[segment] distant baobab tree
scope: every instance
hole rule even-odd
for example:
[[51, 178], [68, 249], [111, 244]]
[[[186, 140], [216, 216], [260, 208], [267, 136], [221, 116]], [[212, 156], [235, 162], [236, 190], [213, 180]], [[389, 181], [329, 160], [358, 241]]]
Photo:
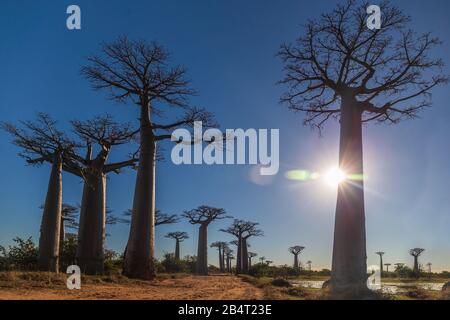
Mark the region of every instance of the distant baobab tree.
[[331, 284], [332, 291], [367, 292], [366, 232], [365, 226], [362, 124], [370, 122], [386, 123], [398, 123], [401, 119], [415, 118], [419, 112], [431, 105], [431, 90], [437, 86], [448, 83], [448, 77], [442, 71], [443, 63], [441, 59], [430, 58], [433, 48], [441, 44], [439, 40], [428, 33], [417, 35], [406, 27], [411, 19], [387, 0], [380, 4], [382, 15], [382, 29], [370, 30], [366, 26], [367, 14], [367, 3], [360, 1], [349, 0], [342, 4], [338, 4], [334, 10], [308, 22], [304, 28], [304, 33], [295, 43], [282, 45], [279, 54], [285, 65], [285, 77], [280, 82], [289, 88], [281, 99], [292, 111], [305, 113], [304, 122], [320, 130], [329, 119], [338, 119], [341, 129], [339, 163], [340, 169], [347, 175], [347, 180], [339, 184], [336, 209]]
[[378, 255], [379, 255], [380, 259], [380, 272], [382, 276], [383, 270], [383, 256], [385, 253], [386, 252], [379, 251], [374, 253]]
[[[155, 180], [155, 171], [157, 156], [157, 146], [162, 140], [171, 140], [171, 135], [167, 131], [184, 126], [192, 126], [195, 121], [202, 121], [204, 126], [211, 124], [212, 116], [203, 109], [189, 107], [188, 98], [195, 93], [186, 77], [186, 70], [181, 66], [170, 67], [168, 52], [160, 45], [154, 42], [132, 41], [123, 36], [114, 42], [103, 45], [101, 55], [89, 57], [88, 64], [81, 69], [82, 74], [90, 81], [94, 89], [108, 91], [111, 99], [120, 102], [130, 101], [139, 107], [140, 121], [140, 154], [133, 203], [133, 213], [128, 241], [124, 258], [123, 275], [133, 278], [150, 279], [155, 278], [154, 255]], [[183, 112], [180, 118], [164, 124], [158, 120], [172, 107]]]
[[[130, 143], [138, 132], [132, 128], [130, 124], [120, 124], [114, 121], [110, 115], [95, 116], [92, 120], [82, 121], [71, 121], [74, 132], [85, 144], [87, 150], [86, 157], [78, 157], [79, 167], [73, 173], [83, 179], [84, 184], [80, 212], [80, 219], [78, 233], [78, 243], [76, 257], [77, 263], [84, 273], [92, 275], [104, 273], [104, 253], [106, 230], [106, 210], [107, 174], [112, 173], [120, 173], [123, 168], [135, 166], [138, 161], [137, 152], [125, 160], [112, 163], [107, 162], [114, 147]], [[98, 151], [93, 155], [96, 145]]]
[[[155, 209], [155, 221], [154, 223], [155, 227], [162, 225], [174, 224], [179, 222], [179, 217], [175, 214], [170, 214], [164, 213], [157, 209]], [[129, 209], [125, 211], [120, 219], [120, 222], [129, 225], [131, 222], [132, 213], [132, 209]]]
[[173, 239], [176, 241], [174, 257], [175, 257], [175, 260], [179, 261], [180, 259], [180, 243], [189, 238], [189, 235], [185, 232], [178, 231], [176, 232], [171, 232], [167, 233], [165, 237], [168, 238]]
[[202, 275], [208, 275], [207, 252], [207, 231], [208, 227], [213, 221], [221, 219], [230, 218], [230, 217], [226, 215], [226, 211], [221, 208], [216, 208], [208, 206], [203, 205], [189, 211], [184, 211], [183, 215], [191, 224], [195, 225], [199, 225], [198, 249], [197, 254], [197, 265], [196, 270], [197, 274]]
[[306, 262], [308, 263], [306, 263], [308, 267], [308, 271], [311, 271], [312, 269], [312, 261], [310, 260], [308, 261]]
[[431, 266], [432, 268], [432, 263], [429, 262], [426, 264], [428, 268], [428, 273], [432, 274], [430, 273], [432, 273], [432, 269]]
[[419, 278], [420, 276], [420, 270], [418, 261], [418, 257], [426, 250], [422, 248], [412, 248], [414, 249], [410, 249], [409, 254], [414, 257], [414, 265], [413, 270], [415, 277]]
[[78, 218], [79, 208], [76, 206], [74, 206], [63, 202], [61, 214], [62, 213], [61, 219], [60, 240], [60, 250], [63, 244], [63, 243], [66, 239], [66, 228], [75, 230], [78, 229], [79, 225], [79, 216]]
[[226, 266], [227, 272], [231, 272], [231, 259], [233, 258], [232, 253], [233, 255], [233, 250], [231, 250], [227, 245], [224, 249], [224, 251], [226, 262]]
[[266, 266], [270, 266], [271, 263], [272, 265], [273, 261], [271, 260], [267, 260], [264, 262], [268, 265]]
[[306, 248], [302, 246], [294, 246], [289, 248], [289, 252], [294, 255], [294, 265], [293, 265], [295, 269], [299, 269], [300, 267], [299, 261], [298, 257], [301, 252]]
[[403, 268], [405, 264], [403, 263], [395, 263], [394, 266], [396, 267], [395, 270], [395, 271], [399, 270]]
[[387, 263], [383, 264], [386, 266], [386, 271], [388, 274], [389, 270], [389, 266], [391, 266], [391, 263]]
[[252, 252], [248, 252], [248, 268], [250, 269], [252, 265], [252, 258], [256, 257], [257, 255], [257, 253]]
[[38, 267], [40, 271], [59, 272], [60, 232], [61, 234], [62, 208], [62, 171], [76, 171], [77, 164], [76, 163], [75, 149], [78, 147], [77, 143], [70, 139], [61, 131], [56, 127], [56, 123], [49, 115], [42, 113], [38, 113], [36, 121], [21, 121], [21, 128], [9, 123], [2, 123], [1, 127], [12, 136], [14, 145], [18, 146], [22, 150], [19, 154], [29, 165], [40, 165], [44, 163], [49, 163], [52, 165], [43, 212], [40, 230], [38, 261]]
[[248, 272], [248, 239], [253, 236], [262, 236], [263, 234], [262, 230], [256, 228], [260, 223], [235, 219], [232, 225], [225, 229], [220, 229], [220, 231], [231, 234], [237, 237], [237, 242], [236, 269], [236, 273]]
[[265, 256], [261, 256], [259, 259], [261, 263], [264, 263], [266, 258]]
[[219, 268], [221, 272], [223, 272], [225, 271], [224, 258], [225, 254], [224, 250], [228, 243], [220, 241], [216, 241], [209, 246], [212, 248], [217, 248], [219, 255]]

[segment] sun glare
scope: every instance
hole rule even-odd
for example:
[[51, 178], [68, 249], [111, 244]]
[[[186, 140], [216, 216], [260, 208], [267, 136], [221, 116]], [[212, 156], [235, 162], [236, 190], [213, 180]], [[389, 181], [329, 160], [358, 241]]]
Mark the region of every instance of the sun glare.
[[327, 184], [331, 186], [337, 186], [346, 180], [347, 176], [345, 172], [340, 169], [336, 167], [331, 169], [326, 173], [324, 177]]

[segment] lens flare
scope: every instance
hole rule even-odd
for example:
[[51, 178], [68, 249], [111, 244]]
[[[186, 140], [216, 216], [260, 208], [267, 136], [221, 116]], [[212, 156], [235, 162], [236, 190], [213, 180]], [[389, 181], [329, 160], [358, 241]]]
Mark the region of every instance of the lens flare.
[[331, 169], [325, 174], [324, 178], [327, 184], [329, 184], [331, 186], [336, 186], [340, 184], [346, 180], [347, 178], [347, 176], [345, 172], [340, 169], [336, 167]]

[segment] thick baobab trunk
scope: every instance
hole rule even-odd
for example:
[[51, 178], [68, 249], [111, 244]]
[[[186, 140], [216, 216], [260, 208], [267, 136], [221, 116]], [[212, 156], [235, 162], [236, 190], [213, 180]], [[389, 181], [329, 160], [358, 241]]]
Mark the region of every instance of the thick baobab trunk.
[[208, 275], [207, 254], [207, 229], [208, 225], [206, 224], [201, 224], [199, 230], [198, 248], [197, 255], [197, 260], [196, 271], [198, 275]]
[[106, 215], [106, 175], [102, 173], [86, 175], [80, 213], [80, 224], [78, 232], [78, 244], [76, 257], [77, 263], [83, 273], [90, 275], [102, 274], [104, 271], [104, 249], [105, 237]]
[[62, 206], [62, 155], [58, 152], [54, 157], [47, 192], [44, 208], [40, 231], [39, 247], [38, 266], [41, 271], [59, 272], [59, 259], [60, 237]]
[[413, 269], [415, 277], [418, 278], [419, 278], [420, 274], [419, 270], [418, 257], [416, 256], [414, 256], [414, 269]]
[[241, 263], [242, 255], [242, 237], [238, 237], [237, 245], [236, 262], [236, 273], [239, 274], [242, 272], [242, 261]]
[[299, 268], [298, 258], [298, 254], [294, 254], [294, 268], [297, 269]]
[[226, 261], [227, 270], [230, 274], [231, 270], [231, 267], [230, 258], [228, 257], [227, 256]]
[[334, 291], [357, 292], [367, 289], [366, 281], [367, 277], [366, 254], [365, 219], [363, 181], [363, 155], [362, 132], [362, 113], [356, 101], [343, 98], [341, 110], [341, 127], [339, 163], [341, 169], [351, 178], [338, 186], [338, 190], [334, 236], [331, 285]]
[[252, 259], [249, 255], [248, 262], [248, 266], [249, 270], [250, 270], [252, 263]]
[[178, 260], [176, 261], [180, 260], [180, 240], [176, 239], [175, 254], [175, 260]]
[[225, 249], [222, 249], [222, 257], [221, 257], [223, 269], [225, 269], [222, 271], [225, 271], [226, 267]]
[[65, 241], [65, 230], [64, 219], [65, 218], [61, 217], [60, 228], [60, 250], [62, 250], [63, 245]]
[[[141, 133], [140, 156], [135, 189], [132, 218], [129, 237], [125, 253], [123, 274], [128, 277], [151, 280], [155, 277], [154, 261], [155, 199], [155, 176], [156, 154], [156, 145], [151, 126], [147, 107], [141, 107]], [[143, 106], [147, 106], [146, 102], [143, 102]]]
[[242, 240], [242, 255], [241, 259], [242, 263], [242, 272], [244, 273], [248, 273], [249, 268], [248, 263], [248, 251], [247, 240], [248, 239], [244, 238]]
[[219, 268], [221, 272], [224, 272], [224, 268], [222, 256], [222, 248], [223, 247], [219, 246]]
[[381, 255], [380, 257], [380, 272], [381, 276], [383, 272], [383, 259]]

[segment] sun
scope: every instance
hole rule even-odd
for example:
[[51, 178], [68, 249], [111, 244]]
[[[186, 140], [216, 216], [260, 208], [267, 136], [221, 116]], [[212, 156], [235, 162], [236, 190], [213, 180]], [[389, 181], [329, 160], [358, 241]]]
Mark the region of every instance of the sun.
[[339, 168], [335, 167], [336, 168], [331, 168], [325, 175], [324, 177], [327, 184], [331, 186], [337, 186], [346, 180], [347, 176], [346, 173]]

